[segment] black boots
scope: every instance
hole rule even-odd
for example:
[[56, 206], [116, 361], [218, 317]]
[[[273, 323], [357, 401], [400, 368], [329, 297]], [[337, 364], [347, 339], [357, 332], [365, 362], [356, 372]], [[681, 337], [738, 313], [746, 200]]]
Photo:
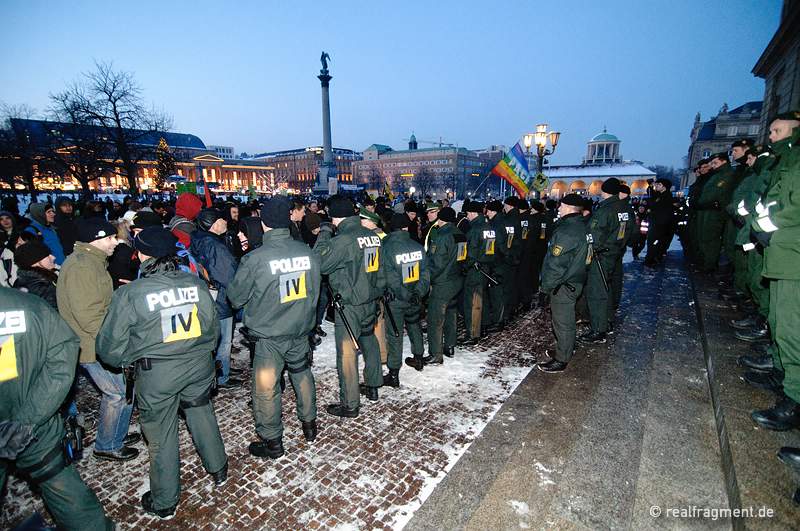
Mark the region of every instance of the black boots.
[[389, 369], [389, 372], [383, 376], [383, 385], [395, 388], [400, 388], [399, 375], [399, 369]]
[[371, 387], [364, 384], [359, 385], [361, 395], [365, 396], [368, 400], [373, 401], [377, 401], [379, 397], [378, 394], [378, 387]]
[[597, 332], [589, 331], [577, 337], [577, 340], [583, 343], [596, 344], [602, 344], [607, 342], [606, 334], [602, 332]]
[[170, 508], [162, 509], [155, 509], [153, 506], [152, 491], [148, 491], [142, 496], [141, 501], [142, 507], [146, 513], [154, 515], [163, 520], [168, 520], [173, 518], [177, 505]]
[[784, 463], [800, 471], [800, 448], [788, 447], [783, 447], [779, 450], [778, 455], [779, 459]]
[[281, 438], [275, 439], [260, 440], [249, 444], [249, 453], [254, 456], [259, 457], [266, 457], [272, 459], [276, 459], [284, 455], [284, 450]]
[[567, 368], [567, 363], [559, 361], [555, 359], [551, 359], [546, 362], [541, 363], [537, 364], [537, 368], [541, 371], [547, 373], [557, 373], [562, 372]]
[[306, 441], [308, 442], [312, 442], [316, 439], [318, 431], [315, 419], [310, 421], [301, 421], [303, 434]]
[[778, 401], [772, 409], [752, 411], [751, 417], [758, 425], [764, 428], [777, 431], [785, 431], [791, 429], [800, 427], [800, 406], [789, 397], [783, 396]]
[[455, 347], [445, 347], [444, 356], [451, 358], [455, 356], [454, 355]]
[[436, 365], [443, 364], [443, 358], [442, 354], [435, 355], [431, 354], [422, 358], [423, 364], [426, 365]]
[[424, 366], [423, 357], [421, 356], [416, 356], [412, 357], [405, 357], [405, 364], [413, 368], [418, 371], [422, 371]]
[[228, 477], [228, 464], [226, 460], [225, 465], [218, 471], [211, 474], [212, 478], [214, 482], [215, 486], [220, 487], [224, 485], [227, 481]]
[[768, 355], [757, 356], [743, 355], [738, 358], [737, 363], [739, 366], [762, 372], [771, 372], [774, 367], [772, 355]]
[[730, 324], [734, 329], [739, 330], [746, 330], [757, 327], [759, 323], [758, 322], [757, 315], [752, 315], [740, 320], [731, 320]]
[[782, 394], [784, 374], [783, 372], [773, 369], [768, 372], [748, 371], [739, 377], [753, 387]]
[[328, 404], [326, 408], [327, 413], [331, 415], [346, 418], [354, 418], [358, 417], [359, 413], [359, 408], [355, 408], [351, 409], [341, 404]]

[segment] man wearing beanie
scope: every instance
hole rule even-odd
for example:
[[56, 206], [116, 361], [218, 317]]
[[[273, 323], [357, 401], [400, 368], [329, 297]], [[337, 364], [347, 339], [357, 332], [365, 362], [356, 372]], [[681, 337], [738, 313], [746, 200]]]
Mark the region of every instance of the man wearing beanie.
[[[383, 383], [379, 346], [374, 334], [377, 311], [377, 299], [383, 295], [385, 283], [380, 267], [381, 239], [375, 234], [361, 226], [360, 221], [350, 200], [344, 196], [334, 195], [329, 200], [329, 214], [333, 223], [323, 223], [314, 249], [320, 255], [322, 274], [329, 275], [329, 283], [334, 296], [342, 305], [342, 310], [336, 314], [335, 334], [340, 392], [339, 403], [327, 405], [326, 410], [331, 415], [352, 418], [358, 416], [360, 405], [360, 391], [356, 348], [348, 334], [344, 324], [345, 317], [363, 352], [365, 366], [364, 373], [365, 385], [364, 392], [369, 400], [378, 400], [378, 389]], [[334, 229], [338, 234], [333, 236]]]
[[169, 221], [169, 229], [187, 249], [191, 246], [191, 234], [196, 230], [195, 219], [202, 209], [203, 203], [197, 195], [189, 192], [183, 192], [178, 197], [175, 206], [175, 216]]
[[487, 279], [479, 267], [489, 272], [494, 264], [496, 236], [494, 231], [484, 217], [484, 203], [476, 201], [470, 201], [466, 214], [470, 227], [466, 235], [467, 243], [463, 297], [465, 323], [467, 334], [466, 345], [474, 345], [480, 340], [482, 331], [483, 312], [484, 305], [488, 305], [486, 298]]
[[384, 386], [399, 387], [399, 373], [403, 360], [403, 330], [407, 329], [413, 357], [407, 359], [415, 369], [422, 370], [422, 360], [424, 353], [423, 335], [420, 322], [421, 316], [421, 301], [427, 294], [430, 287], [430, 275], [424, 249], [420, 244], [412, 240], [408, 232], [409, 221], [407, 215], [395, 213], [392, 217], [390, 224], [391, 232], [382, 242], [381, 269], [386, 280], [386, 295], [384, 301], [393, 317], [399, 333], [397, 337], [390, 331], [386, 336], [388, 353], [387, 358], [388, 374], [383, 376]]
[[[613, 297], [610, 291], [619, 253], [623, 253], [627, 226], [622, 226], [618, 215], [620, 211], [620, 201], [617, 195], [619, 191], [619, 180], [612, 177], [604, 181], [601, 187], [601, 200], [589, 219], [589, 230], [592, 236], [592, 244], [594, 251], [594, 259], [589, 271], [586, 287], [586, 299], [590, 317], [591, 329], [578, 338], [582, 341], [589, 343], [605, 343], [610, 320], [613, 316]], [[634, 224], [634, 220], [628, 220], [628, 224]]]
[[582, 219], [582, 198], [576, 194], [568, 194], [562, 199], [559, 209], [560, 219], [555, 225], [548, 252], [544, 260], [541, 285], [543, 292], [549, 295], [553, 330], [557, 341], [555, 354], [547, 361], [536, 365], [542, 372], [551, 373], [563, 372], [574, 353], [576, 328], [575, 309], [576, 302], [581, 293], [587, 277], [587, 268], [592, 258], [587, 236], [586, 226]]
[[39, 203], [34, 203], [29, 206], [31, 222], [23, 231], [35, 234], [41, 238], [51, 251], [56, 260], [56, 264], [60, 266], [63, 264], [66, 256], [64, 252], [62, 244], [56, 231], [54, 224], [56, 216], [55, 210], [51, 204]]
[[508, 264], [507, 281], [504, 285], [504, 317], [509, 322], [516, 315], [519, 298], [519, 286], [516, 282], [521, 260], [523, 242], [521, 233], [520, 214], [518, 208], [518, 196], [510, 196], [504, 200], [502, 218], [507, 238], [506, 247], [507, 251], [506, 258]]
[[465, 260], [466, 239], [455, 226], [455, 211], [448, 206], [438, 212], [437, 227], [432, 236], [427, 253], [430, 271], [431, 292], [428, 299], [427, 312], [428, 336], [428, 349], [429, 355], [421, 360], [426, 364], [443, 364], [443, 355], [453, 358], [456, 341], [458, 295], [463, 287], [462, 264]]
[[207, 271], [213, 284], [218, 288], [216, 299], [218, 317], [220, 321], [220, 341], [216, 351], [215, 358], [219, 367], [217, 384], [220, 389], [234, 388], [244, 383], [239, 379], [231, 376], [232, 372], [239, 372], [231, 369], [231, 352], [234, 322], [233, 313], [226, 295], [227, 288], [233, 280], [237, 267], [237, 262], [225, 242], [227, 223], [221, 212], [213, 207], [201, 211], [196, 218], [197, 230], [192, 234], [190, 252], [202, 265]]
[[503, 205], [498, 199], [486, 203], [486, 217], [494, 235], [494, 263], [488, 270], [499, 285], [488, 287], [488, 304], [483, 304], [483, 327], [486, 333], [493, 333], [502, 331], [506, 320], [505, 307], [506, 283], [513, 281], [508, 276], [510, 269], [510, 250], [507, 245], [508, 237], [502, 214]]
[[52, 308], [57, 309], [56, 284], [58, 277], [55, 271], [55, 262], [49, 248], [43, 243], [34, 239], [17, 247], [14, 252], [14, 260], [18, 268], [17, 277], [12, 287], [38, 296], [45, 300]]
[[227, 459], [210, 396], [215, 373], [214, 361], [209, 354], [215, 348], [220, 331], [214, 301], [204, 281], [195, 275], [182, 271], [175, 256], [178, 240], [168, 229], [153, 225], [139, 232], [133, 242], [141, 263], [139, 279], [120, 287], [115, 293], [96, 340], [97, 355], [108, 365], [120, 369], [134, 365], [136, 377], [135, 389], [142, 430], [147, 440], [150, 460], [149, 489], [140, 499], [144, 511], [165, 520], [173, 516], [180, 497], [179, 410], [182, 412], [203, 465], [218, 487], [227, 479]]
[[250, 455], [275, 459], [283, 455], [280, 378], [286, 367], [296, 395], [297, 413], [306, 440], [311, 443], [317, 435], [316, 419], [317, 415], [315, 381], [307, 361], [310, 348], [308, 337], [316, 326], [316, 312], [321, 280], [319, 256], [306, 245], [292, 237], [290, 229], [290, 215], [291, 203], [285, 197], [277, 196], [266, 201], [261, 210], [261, 220], [264, 231], [263, 245], [244, 256], [228, 291], [228, 296], [234, 308], [244, 308], [243, 325], [248, 328], [250, 336], [257, 338], [253, 363], [252, 395], [254, 416], [258, 440], [249, 445]]
[[127, 437], [133, 404], [127, 404], [125, 396], [125, 385], [121, 371], [109, 371], [97, 359], [95, 344], [96, 337], [111, 301], [113, 292], [113, 282], [107, 270], [107, 262], [117, 245], [116, 229], [102, 217], [82, 218], [77, 221], [77, 239], [73, 252], [63, 264], [57, 285], [57, 297], [59, 313], [80, 338], [80, 363], [101, 392], [100, 411], [104, 413], [99, 416], [94, 452], [95, 458], [116, 461], [125, 461], [138, 457], [139, 451], [125, 445], [137, 442], [141, 438], [137, 433]]

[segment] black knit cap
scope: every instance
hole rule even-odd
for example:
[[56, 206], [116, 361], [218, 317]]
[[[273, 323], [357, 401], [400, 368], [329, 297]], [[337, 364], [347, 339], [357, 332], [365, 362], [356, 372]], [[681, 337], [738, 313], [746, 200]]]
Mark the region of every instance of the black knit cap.
[[473, 201], [470, 201], [466, 208], [466, 212], [471, 212], [481, 214], [485, 211], [484, 210], [485, 206], [483, 202], [479, 201]]
[[614, 195], [620, 192], [619, 191], [620, 181], [616, 178], [612, 177], [607, 179], [602, 183], [601, 188], [602, 191], [608, 194]]
[[486, 205], [486, 209], [491, 211], [498, 212], [502, 211], [502, 203], [498, 200], [492, 200], [494, 201], [489, 201]]
[[515, 208], [518, 206], [517, 197], [515, 196], [507, 196], [509, 197], [505, 198], [504, 203], [505, 204], [509, 205]]
[[631, 193], [631, 190], [629, 186], [625, 183], [621, 183], [619, 188], [619, 192], [617, 193], [624, 193], [628, 195], [632, 194]]
[[207, 208], [200, 211], [195, 220], [195, 222], [200, 229], [207, 231], [212, 227], [215, 222], [224, 217], [221, 211], [215, 208]]
[[136, 250], [148, 256], [157, 258], [175, 254], [177, 250], [177, 244], [178, 240], [167, 228], [152, 226], [144, 229], [134, 237], [134, 246]]
[[530, 209], [530, 205], [528, 201], [525, 199], [521, 198], [517, 199], [517, 208], [524, 211]]
[[561, 199], [561, 203], [567, 205], [579, 207], [583, 207], [584, 203], [584, 199], [580, 194], [571, 193], [566, 195]]
[[163, 226], [160, 216], [154, 212], [146, 211], [138, 211], [133, 218], [132, 228], [138, 229], [142, 229], [153, 226]]
[[88, 243], [96, 240], [110, 236], [115, 236], [117, 232], [115, 228], [104, 218], [100, 217], [92, 217], [90, 218], [81, 218], [76, 221], [77, 233], [77, 240]]
[[531, 202], [531, 208], [536, 211], [541, 213], [545, 211], [545, 206], [541, 201], [535, 200]]
[[661, 184], [668, 190], [672, 189], [673, 184], [671, 180], [664, 178], [660, 178], [655, 181], [660, 184]]
[[781, 120], [800, 121], [800, 111], [796, 110], [792, 110], [776, 115], [773, 120]]
[[456, 218], [456, 214], [455, 210], [449, 207], [445, 207], [440, 209], [437, 215], [437, 219], [446, 222], [455, 222]]
[[328, 211], [331, 218], [343, 218], [350, 217], [355, 215], [355, 209], [351, 200], [344, 196], [336, 194], [330, 197], [328, 203]]
[[740, 147], [741, 147], [746, 149], [751, 147], [755, 144], [754, 143], [751, 139], [744, 138], [742, 139], [736, 140], [731, 146], [731, 148]]
[[286, 198], [282, 196], [276, 196], [266, 200], [261, 209], [261, 219], [265, 226], [274, 229], [289, 228], [290, 224], [290, 218], [291, 202]]
[[408, 216], [403, 213], [394, 213], [391, 218], [390, 223], [390, 227], [391, 231], [398, 231], [408, 227], [410, 222]]
[[50, 249], [43, 243], [37, 240], [32, 240], [21, 245], [14, 250], [14, 261], [20, 269], [30, 269], [36, 263], [50, 255], [51, 253]]

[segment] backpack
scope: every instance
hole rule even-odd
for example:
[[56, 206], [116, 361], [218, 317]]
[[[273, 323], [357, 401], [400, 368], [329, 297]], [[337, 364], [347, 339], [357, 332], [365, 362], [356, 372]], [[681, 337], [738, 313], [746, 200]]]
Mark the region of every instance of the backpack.
[[205, 282], [214, 300], [216, 300], [218, 295], [219, 287], [215, 281], [210, 276], [206, 268], [200, 262], [195, 259], [183, 243], [179, 241], [175, 244], [178, 249], [176, 254], [179, 258], [179, 268], [183, 271], [191, 274], [199, 278]]

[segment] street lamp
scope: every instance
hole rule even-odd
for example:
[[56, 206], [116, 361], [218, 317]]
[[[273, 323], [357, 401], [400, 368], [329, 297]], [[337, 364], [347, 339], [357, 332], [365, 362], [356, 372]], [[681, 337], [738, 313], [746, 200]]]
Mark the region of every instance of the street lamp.
[[[525, 134], [523, 138], [523, 143], [526, 149], [526, 155], [530, 156], [530, 149], [534, 144], [536, 147], [536, 171], [539, 176], [543, 171], [543, 166], [545, 157], [552, 155], [555, 151], [559, 141], [561, 133], [556, 131], [547, 131], [548, 124], [538, 124], [534, 133]], [[548, 139], [550, 144], [551, 148], [547, 149]]]

